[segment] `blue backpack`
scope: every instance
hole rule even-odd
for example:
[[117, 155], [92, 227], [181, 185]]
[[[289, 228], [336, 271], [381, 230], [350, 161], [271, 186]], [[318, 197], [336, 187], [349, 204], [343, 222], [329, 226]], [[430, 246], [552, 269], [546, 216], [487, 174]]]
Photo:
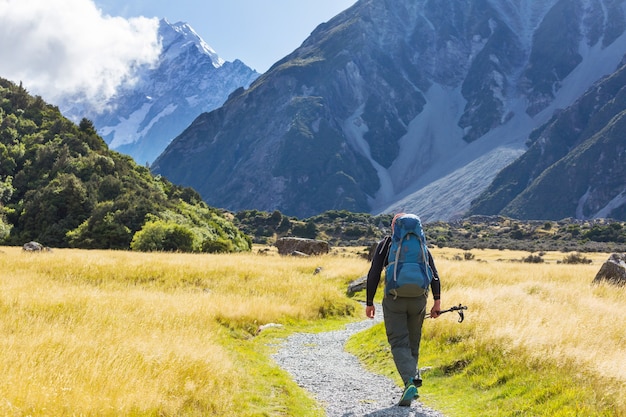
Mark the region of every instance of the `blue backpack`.
[[396, 219], [393, 227], [386, 271], [386, 293], [394, 297], [417, 297], [426, 293], [433, 278], [433, 274], [428, 262], [429, 256], [425, 237], [419, 217], [412, 214], [405, 214]]

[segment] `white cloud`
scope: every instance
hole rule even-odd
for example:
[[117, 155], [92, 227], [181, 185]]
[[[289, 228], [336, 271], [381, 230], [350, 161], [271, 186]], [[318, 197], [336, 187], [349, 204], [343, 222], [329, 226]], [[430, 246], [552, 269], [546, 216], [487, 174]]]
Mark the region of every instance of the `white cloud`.
[[159, 19], [149, 19], [142, 17], [127, 19], [105, 15], [97, 8], [92, 0], [0, 0], [0, 77], [6, 78], [17, 83], [21, 82], [29, 92], [40, 95], [46, 100], [54, 103], [63, 96], [78, 95], [92, 102], [99, 102], [101, 106], [106, 99], [114, 94], [119, 85], [132, 79], [133, 70], [139, 66], [155, 62], [160, 52], [160, 45], [157, 33]]

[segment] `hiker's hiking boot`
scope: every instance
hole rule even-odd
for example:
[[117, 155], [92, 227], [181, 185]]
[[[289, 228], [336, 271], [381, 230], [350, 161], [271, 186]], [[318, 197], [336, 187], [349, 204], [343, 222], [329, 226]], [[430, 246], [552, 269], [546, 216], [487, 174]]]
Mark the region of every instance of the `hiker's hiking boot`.
[[414, 378], [412, 378], [413, 385], [416, 387], [416, 392], [414, 398], [416, 401], [419, 397], [419, 395], [417, 391], [417, 388], [420, 388], [422, 385], [422, 381], [419, 370]]
[[401, 406], [410, 406], [413, 400], [418, 396], [416, 387], [413, 382], [412, 378], [407, 382], [403, 393], [398, 405]]

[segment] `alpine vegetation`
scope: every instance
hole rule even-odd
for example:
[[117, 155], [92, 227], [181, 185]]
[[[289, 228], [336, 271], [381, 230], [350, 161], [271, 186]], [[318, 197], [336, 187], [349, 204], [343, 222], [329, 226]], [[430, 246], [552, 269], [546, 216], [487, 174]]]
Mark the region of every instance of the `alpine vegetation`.
[[221, 211], [206, 205], [194, 190], [174, 185], [162, 177], [152, 175], [148, 169], [135, 163], [130, 157], [108, 149], [107, 145], [97, 134], [91, 121], [84, 119], [77, 125], [62, 116], [57, 107], [47, 104], [40, 96], [32, 97], [24, 87], [0, 78], [0, 154], [2, 158], [0, 169], [0, 242], [21, 246], [25, 242], [35, 240], [46, 246], [87, 248], [152, 250], [206, 252], [249, 251], [252, 242], [228, 220]]

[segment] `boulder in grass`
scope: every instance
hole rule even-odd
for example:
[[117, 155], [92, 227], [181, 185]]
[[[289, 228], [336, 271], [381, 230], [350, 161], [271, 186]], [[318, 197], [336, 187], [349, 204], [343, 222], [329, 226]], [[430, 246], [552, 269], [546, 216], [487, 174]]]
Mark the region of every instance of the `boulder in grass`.
[[330, 245], [324, 241], [311, 239], [291, 237], [285, 237], [277, 240], [274, 245], [277, 247], [279, 254], [284, 255], [292, 255], [296, 252], [308, 255], [320, 255], [329, 253], [330, 249]]
[[35, 241], [31, 241], [31, 242], [26, 243], [22, 246], [24, 251], [35, 252], [40, 252], [46, 250], [50, 250], [50, 249]]
[[367, 285], [367, 275], [365, 275], [349, 283], [347, 290], [348, 297], [353, 295], [357, 292], [366, 289]]
[[606, 282], [617, 285], [626, 285], [626, 253], [620, 254], [612, 253], [609, 258], [602, 266], [592, 282], [595, 283]]

